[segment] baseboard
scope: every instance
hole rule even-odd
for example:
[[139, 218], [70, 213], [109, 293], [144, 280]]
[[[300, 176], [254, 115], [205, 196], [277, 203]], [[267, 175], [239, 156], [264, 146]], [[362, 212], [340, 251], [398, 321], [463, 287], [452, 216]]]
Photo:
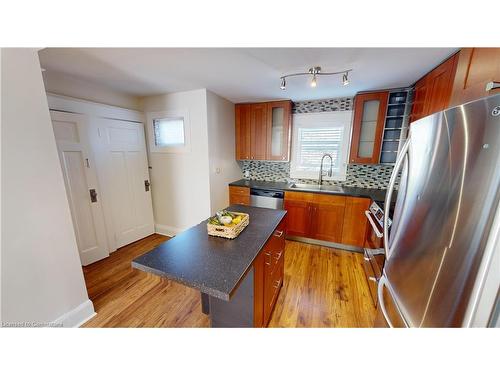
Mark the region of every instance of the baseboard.
[[184, 230], [179, 228], [178, 228], [160, 224], [155, 224], [155, 233], [161, 234], [167, 236], [172, 237], [182, 232]]
[[74, 309], [66, 313], [54, 321], [54, 326], [60, 326], [69, 328], [72, 327], [74, 328], [79, 327], [96, 315], [93, 304], [90, 299], [88, 299]]
[[363, 248], [354, 246], [337, 243], [332, 242], [313, 239], [303, 237], [295, 236], [286, 236], [287, 240], [295, 241], [315, 245], [349, 251], [363, 253]]

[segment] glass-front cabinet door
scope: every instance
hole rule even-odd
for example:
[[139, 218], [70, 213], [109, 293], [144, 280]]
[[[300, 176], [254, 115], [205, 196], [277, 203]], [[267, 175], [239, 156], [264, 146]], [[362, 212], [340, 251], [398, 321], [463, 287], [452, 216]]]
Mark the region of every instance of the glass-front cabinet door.
[[267, 128], [267, 160], [285, 161], [289, 161], [290, 155], [291, 122], [291, 115], [292, 105], [291, 101], [278, 101], [267, 103], [267, 119], [268, 123]]
[[350, 163], [377, 164], [379, 160], [386, 109], [387, 109], [388, 92], [372, 92], [374, 93], [359, 94], [355, 96], [354, 116], [350, 156]]

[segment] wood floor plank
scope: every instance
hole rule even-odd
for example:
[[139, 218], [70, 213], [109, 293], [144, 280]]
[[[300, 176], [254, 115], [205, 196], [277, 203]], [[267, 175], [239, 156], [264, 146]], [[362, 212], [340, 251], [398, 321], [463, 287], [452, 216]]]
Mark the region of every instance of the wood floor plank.
[[[285, 253], [285, 268], [284, 283], [279, 295], [268, 327], [373, 327], [375, 312], [363, 272], [361, 254], [291, 241], [287, 241]], [[151, 250], [170, 238], [156, 234], [117, 250], [105, 259], [83, 268], [89, 296], [93, 302], [97, 315], [83, 326], [88, 327], [210, 327], [209, 318], [201, 312], [201, 304], [200, 295], [198, 291], [155, 275], [136, 270], [131, 268], [131, 260]]]

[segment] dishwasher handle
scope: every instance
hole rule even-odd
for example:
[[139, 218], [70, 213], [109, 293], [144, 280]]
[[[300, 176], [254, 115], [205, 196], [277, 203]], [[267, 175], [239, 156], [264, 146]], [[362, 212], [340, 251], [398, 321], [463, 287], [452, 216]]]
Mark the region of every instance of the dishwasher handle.
[[251, 188], [250, 191], [250, 195], [261, 196], [266, 197], [279, 199], [283, 199], [284, 197], [284, 193], [283, 191], [271, 190], [261, 189]]

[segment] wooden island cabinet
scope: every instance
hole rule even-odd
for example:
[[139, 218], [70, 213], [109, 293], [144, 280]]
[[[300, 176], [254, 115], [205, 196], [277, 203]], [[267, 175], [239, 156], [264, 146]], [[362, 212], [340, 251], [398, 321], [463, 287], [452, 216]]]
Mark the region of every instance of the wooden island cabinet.
[[287, 236], [300, 237], [336, 243], [359, 248], [364, 247], [367, 225], [367, 220], [364, 212], [370, 207], [371, 199], [367, 198], [328, 194], [314, 193], [292, 192], [286, 191], [284, 207], [287, 212]]

